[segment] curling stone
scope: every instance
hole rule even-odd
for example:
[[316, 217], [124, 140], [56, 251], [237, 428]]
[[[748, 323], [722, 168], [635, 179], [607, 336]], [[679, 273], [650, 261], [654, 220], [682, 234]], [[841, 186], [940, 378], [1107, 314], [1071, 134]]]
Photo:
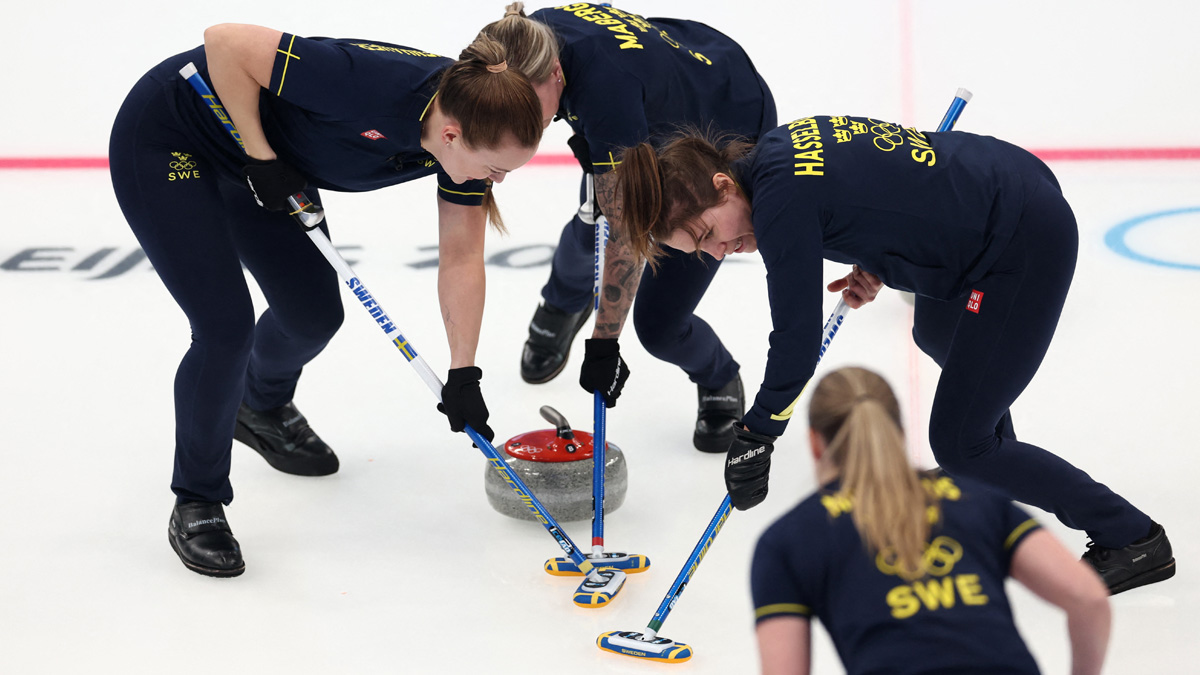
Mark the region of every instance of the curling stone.
[[[571, 429], [564, 417], [550, 406], [542, 406], [540, 414], [557, 428], [529, 432], [515, 436], [505, 443], [502, 454], [510, 471], [518, 477], [558, 522], [589, 520], [593, 517], [593, 439], [591, 433]], [[485, 487], [488, 500], [492, 507], [501, 514], [521, 520], [535, 521], [534, 514], [496, 468], [488, 463], [485, 474]], [[628, 485], [627, 467], [623, 451], [612, 442], [607, 441], [605, 455], [605, 514], [612, 513], [623, 503]]]

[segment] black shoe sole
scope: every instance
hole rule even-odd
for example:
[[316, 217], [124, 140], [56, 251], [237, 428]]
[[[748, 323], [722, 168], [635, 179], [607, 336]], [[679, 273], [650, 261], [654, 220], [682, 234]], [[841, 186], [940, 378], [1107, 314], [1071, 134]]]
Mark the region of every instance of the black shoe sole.
[[1174, 558], [1166, 564], [1154, 569], [1135, 576], [1110, 587], [1110, 595], [1115, 595], [1119, 593], [1150, 584], [1166, 580], [1174, 576], [1176, 571], [1176, 564]]
[[187, 568], [199, 574], [211, 577], [220, 578], [229, 578], [239, 576], [245, 571], [245, 566], [244, 561], [240, 567], [230, 569], [212, 568], [198, 565], [186, 559], [176, 544], [175, 538], [169, 532], [168, 539], [172, 549]]
[[580, 331], [587, 322], [593, 313], [590, 303], [588, 310], [581, 318], [578, 323], [573, 329], [571, 336], [566, 345], [566, 349], [563, 353], [563, 359], [559, 366], [548, 374], [540, 376], [535, 376], [527, 374], [523, 362], [520, 374], [524, 382], [531, 384], [544, 384], [556, 378], [563, 370], [567, 364], [572, 344]]
[[702, 452], [714, 454], [727, 452], [733, 439], [733, 433], [725, 437], [717, 437], [703, 436], [694, 433], [693, 438], [693, 444], [696, 449]]
[[234, 439], [248, 446], [262, 456], [270, 466], [281, 472], [289, 474], [309, 477], [331, 475], [338, 471], [340, 464], [334, 455], [332, 466], [325, 464], [316, 464], [290, 458], [281, 457], [264, 448], [256, 435], [243, 422], [237, 421], [234, 432]]
[[523, 367], [521, 370], [521, 377], [526, 383], [533, 384], [541, 384], [549, 382], [557, 377], [565, 368], [569, 355], [569, 349], [564, 355], [563, 360], [558, 367], [548, 374], [540, 377], [536, 377], [528, 376]]

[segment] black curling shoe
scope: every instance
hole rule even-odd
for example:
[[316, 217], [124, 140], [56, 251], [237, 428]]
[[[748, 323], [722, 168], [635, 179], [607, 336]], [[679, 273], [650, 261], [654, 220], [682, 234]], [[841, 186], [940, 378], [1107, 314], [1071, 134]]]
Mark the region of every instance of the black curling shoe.
[[199, 574], [215, 577], [233, 577], [243, 574], [245, 567], [240, 548], [225, 518], [222, 503], [198, 502], [188, 502], [174, 506], [169, 523], [169, 543], [185, 566]]
[[282, 472], [302, 476], [320, 476], [332, 474], [338, 471], [339, 461], [331, 448], [323, 442], [309, 426], [306, 419], [290, 401], [284, 406], [269, 411], [254, 411], [243, 402], [238, 411], [234, 438], [255, 450], [273, 467]]
[[573, 340], [592, 312], [592, 302], [576, 313], [568, 313], [544, 302], [538, 308], [529, 326], [529, 337], [524, 346], [521, 363], [521, 376], [524, 381], [533, 384], [545, 383], [555, 378], [564, 368]]
[[1138, 587], [1165, 580], [1175, 575], [1176, 567], [1171, 545], [1161, 524], [1153, 523], [1149, 535], [1123, 548], [1111, 549], [1099, 546], [1092, 542], [1087, 543], [1088, 549], [1081, 558], [1091, 565], [1099, 574], [1113, 595]]
[[733, 425], [741, 419], [745, 412], [744, 394], [740, 374], [718, 390], [710, 390], [698, 385], [698, 411], [693, 440], [695, 448], [703, 452], [716, 453], [726, 453], [733, 439]]

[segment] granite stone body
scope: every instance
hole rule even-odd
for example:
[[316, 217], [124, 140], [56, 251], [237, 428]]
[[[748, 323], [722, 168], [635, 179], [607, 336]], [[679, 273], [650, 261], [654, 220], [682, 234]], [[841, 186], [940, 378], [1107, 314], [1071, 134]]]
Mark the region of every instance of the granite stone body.
[[[515, 437], [505, 444], [503, 453], [508, 469], [518, 477], [558, 522], [589, 520], [593, 517], [592, 493], [593, 467], [591, 434], [575, 430], [575, 443], [564, 444], [561, 438], [544, 444], [538, 438], [532, 441], [536, 444], [531, 448], [529, 437], [538, 432]], [[535, 516], [518, 494], [490, 463], [485, 468], [485, 487], [489, 504], [500, 513], [517, 519], [533, 521]], [[623, 451], [609, 440], [605, 456], [605, 515], [610, 514], [623, 504], [628, 485], [628, 471]], [[525, 459], [515, 454], [538, 459]]]

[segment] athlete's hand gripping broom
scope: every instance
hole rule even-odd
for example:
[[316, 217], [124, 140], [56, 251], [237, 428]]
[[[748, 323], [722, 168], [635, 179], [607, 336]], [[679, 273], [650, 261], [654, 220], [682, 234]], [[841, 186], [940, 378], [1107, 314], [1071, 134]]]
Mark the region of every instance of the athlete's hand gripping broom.
[[[397, 347], [440, 402], [443, 383], [403, 335], [318, 226], [323, 221], [323, 211], [300, 192], [287, 199], [293, 209], [291, 213], [372, 318], [385, 331], [385, 337]], [[587, 576], [574, 594], [576, 603], [605, 604], [595, 601], [601, 598], [609, 599], [619, 591], [625, 580], [625, 573], [619, 570], [594, 568], [566, 533], [520, 479], [510, 471], [498, 452], [488, 440], [468, 425], [464, 431], [521, 499], [564, 551]], [[207, 103], [210, 109], [244, 151], [240, 135], [215, 95], [193, 64], [189, 63], [179, 72]]]
[[[596, 389], [593, 393], [594, 401], [593, 465], [593, 504], [592, 553], [586, 557], [597, 567], [619, 569], [629, 573], [642, 572], [649, 568], [650, 562], [646, 555], [604, 551], [604, 530], [606, 411], [606, 402], [602, 392]], [[594, 314], [598, 317], [604, 264], [604, 252], [609, 234], [608, 219], [600, 215], [595, 221], [594, 278], [593, 298]], [[544, 568], [547, 573], [558, 576], [578, 576], [584, 574], [574, 560], [567, 557], [559, 556], [546, 561]], [[586, 207], [590, 207], [594, 200], [592, 175], [588, 174]]]
[[[658, 636], [657, 632], [687, 585], [730, 514], [732, 508], [730, 496], [726, 494], [720, 506], [663, 599], [644, 632], [626, 631], [612, 631], [601, 634], [597, 639], [597, 645], [600, 649], [633, 657], [671, 663], [679, 663], [690, 659], [693, 652], [689, 645]], [[818, 361], [823, 357], [830, 342], [838, 331], [849, 309], [842, 298], [825, 324]], [[951, 130], [963, 108], [972, 96], [968, 90], [960, 88], [937, 130], [941, 132]]]

